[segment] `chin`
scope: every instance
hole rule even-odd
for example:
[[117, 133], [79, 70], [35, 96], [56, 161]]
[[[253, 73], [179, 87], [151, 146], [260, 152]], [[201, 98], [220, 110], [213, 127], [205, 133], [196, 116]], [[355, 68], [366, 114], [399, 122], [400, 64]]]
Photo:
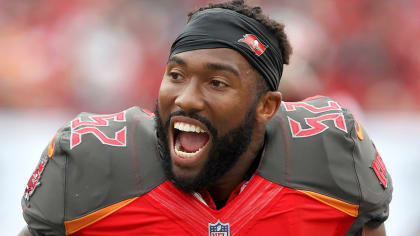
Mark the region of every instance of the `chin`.
[[189, 182], [194, 182], [194, 181], [200, 174], [203, 170], [203, 167], [198, 167], [186, 168], [177, 164], [172, 161], [171, 162], [171, 171], [173, 174], [174, 181], [175, 180], [180, 179], [189, 180]]
[[198, 169], [197, 168], [191, 169], [184, 168], [180, 167], [175, 164], [172, 164], [169, 171], [167, 171], [167, 176], [172, 183], [179, 189], [185, 192], [186, 192], [190, 193], [198, 191], [207, 187], [207, 181], [203, 181], [203, 180], [202, 176], [203, 172], [202, 168]]

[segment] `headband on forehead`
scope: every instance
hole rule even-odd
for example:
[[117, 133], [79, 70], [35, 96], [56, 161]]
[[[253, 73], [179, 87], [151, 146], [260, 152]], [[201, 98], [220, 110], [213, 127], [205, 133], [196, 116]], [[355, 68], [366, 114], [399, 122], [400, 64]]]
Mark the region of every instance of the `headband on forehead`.
[[176, 38], [171, 48], [170, 57], [179, 53], [193, 50], [217, 48], [231, 48], [241, 53], [247, 60], [263, 77], [269, 83], [270, 90], [275, 91], [278, 87], [282, 73], [283, 67], [282, 55], [279, 47], [279, 43], [275, 36], [263, 25], [259, 22], [251, 18], [236, 12], [230, 10], [219, 8], [214, 8], [197, 12], [191, 18], [183, 32]]

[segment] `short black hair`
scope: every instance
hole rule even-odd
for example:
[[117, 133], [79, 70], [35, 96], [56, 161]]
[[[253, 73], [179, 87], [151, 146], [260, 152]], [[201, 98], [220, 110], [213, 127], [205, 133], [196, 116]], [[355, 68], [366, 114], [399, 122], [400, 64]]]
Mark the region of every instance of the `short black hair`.
[[[208, 9], [217, 8], [221, 8], [231, 10], [256, 20], [266, 27], [277, 39], [279, 43], [278, 47], [280, 48], [282, 56], [283, 64], [289, 64], [289, 59], [292, 52], [292, 48], [289, 42], [286, 34], [284, 30], [284, 25], [279, 23], [274, 20], [270, 19], [267, 15], [263, 14], [261, 7], [257, 6], [252, 6], [248, 5], [242, 0], [232, 0], [232, 1], [216, 3], [210, 3], [206, 6], [199, 8], [188, 13], [187, 23], [195, 13]], [[258, 71], [262, 82], [257, 83], [256, 89], [258, 98], [270, 90], [266, 80], [264, 80]]]

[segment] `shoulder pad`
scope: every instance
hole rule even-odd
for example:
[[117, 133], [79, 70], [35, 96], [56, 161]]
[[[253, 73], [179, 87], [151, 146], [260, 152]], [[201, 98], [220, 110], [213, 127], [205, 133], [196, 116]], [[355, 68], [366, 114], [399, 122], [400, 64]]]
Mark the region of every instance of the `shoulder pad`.
[[[67, 125], [59, 130], [55, 139], [55, 149], [45, 168], [42, 178], [43, 184], [42, 188], [37, 189], [31, 198], [22, 202], [25, 205], [36, 202], [37, 206], [41, 207], [40, 212], [52, 209], [57, 216], [53, 217], [56, 223], [71, 220], [120, 201], [144, 194], [163, 182], [165, 178], [159, 162], [160, 157], [157, 153], [153, 113], [134, 107], [118, 113], [104, 115], [81, 113]], [[52, 213], [38, 217], [48, 219]], [[52, 200], [43, 195], [55, 196], [56, 200]], [[50, 206], [55, 202], [59, 202], [56, 209]], [[49, 155], [46, 150], [42, 156]]]
[[357, 216], [368, 215], [364, 221], [370, 220], [386, 211], [391, 198], [392, 188], [391, 179], [373, 144], [367, 134], [355, 120], [352, 114], [337, 102], [327, 97], [318, 96], [299, 102], [283, 102], [276, 116], [267, 125], [265, 152], [258, 171], [261, 176], [273, 182], [299, 190], [309, 191], [327, 196], [354, 205]]
[[77, 117], [70, 123], [67, 143], [62, 144], [67, 147], [68, 162], [67, 167], [67, 209], [69, 219], [103, 207], [119, 201], [144, 194], [163, 182], [165, 178], [160, 166], [158, 154], [156, 150], [155, 140], [154, 120], [151, 114], [137, 108], [132, 108], [121, 112], [107, 115], [97, 115], [84, 113]]

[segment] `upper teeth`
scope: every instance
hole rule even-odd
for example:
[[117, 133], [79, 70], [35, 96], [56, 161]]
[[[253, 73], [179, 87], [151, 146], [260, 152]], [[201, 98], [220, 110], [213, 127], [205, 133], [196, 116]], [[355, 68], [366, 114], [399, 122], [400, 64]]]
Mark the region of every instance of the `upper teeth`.
[[176, 129], [187, 132], [193, 132], [202, 133], [206, 132], [201, 128], [192, 124], [190, 124], [182, 122], [175, 122], [174, 127]]

